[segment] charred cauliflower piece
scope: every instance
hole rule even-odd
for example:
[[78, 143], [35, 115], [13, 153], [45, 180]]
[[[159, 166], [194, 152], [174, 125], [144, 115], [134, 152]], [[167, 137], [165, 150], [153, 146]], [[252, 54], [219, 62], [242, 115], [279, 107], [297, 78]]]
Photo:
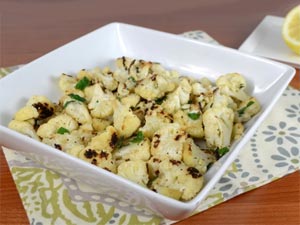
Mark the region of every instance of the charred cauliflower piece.
[[145, 134], [143, 135], [149, 138], [152, 138], [155, 132], [167, 124], [169, 124], [172, 120], [172, 115], [171, 117], [168, 113], [164, 112], [163, 108], [159, 105], [152, 103], [154, 104], [149, 105], [146, 110], [145, 120], [145, 124], [140, 130]]
[[[100, 78], [93, 72], [98, 69], [95, 68], [94, 71], [92, 70], [81, 69], [77, 74], [77, 84], [80, 80], [85, 79], [87, 79], [91, 85], [92, 84], [98, 83], [100, 82]], [[76, 89], [78, 89], [77, 87]]]
[[202, 138], [204, 135], [203, 124], [203, 120], [201, 112], [198, 110], [178, 110], [174, 115], [174, 121], [182, 126], [185, 130], [191, 137], [198, 138]]
[[151, 153], [154, 157], [162, 159], [169, 158], [169, 159], [180, 160], [182, 159], [182, 155], [183, 145], [186, 140], [187, 136], [186, 132], [181, 128], [179, 124], [175, 123], [171, 124], [168, 124], [159, 129], [158, 131], [154, 133], [153, 138], [151, 144]]
[[150, 188], [154, 190], [159, 193], [175, 199], [179, 199], [185, 201], [192, 199], [201, 189], [203, 185], [203, 178], [200, 172], [195, 168], [186, 166], [183, 162], [175, 160], [169, 159], [164, 159], [159, 165], [158, 173], [158, 177], [153, 181]]
[[145, 161], [141, 160], [134, 160], [130, 161], [125, 161], [120, 164], [117, 169], [117, 174], [140, 185], [146, 187], [147, 184], [149, 180], [148, 175], [147, 169], [147, 165]]
[[190, 96], [192, 89], [192, 88], [187, 79], [186, 78], [182, 78], [179, 83], [179, 86], [172, 92], [167, 95], [166, 100], [162, 103], [162, 107], [164, 108], [166, 112], [171, 113], [175, 113], [180, 109], [181, 105], [186, 104], [189, 102]]
[[149, 74], [150, 70], [151, 67], [153, 63], [142, 60], [138, 60], [127, 57], [121, 57], [116, 60], [117, 69], [114, 74], [116, 80], [120, 82], [125, 83], [131, 76], [134, 80], [138, 81], [143, 79]]
[[152, 74], [139, 82], [135, 89], [135, 92], [143, 98], [149, 101], [157, 99], [162, 97], [174, 86], [167, 81], [162, 75]]
[[47, 137], [43, 138], [42, 141], [42, 142], [59, 150], [61, 150], [65, 152], [67, 152], [74, 148], [74, 147], [79, 146], [80, 146], [81, 149], [85, 148], [81, 140], [81, 137], [74, 135], [71, 133], [65, 133], [63, 134], [55, 133], [50, 137], [52, 138]]
[[32, 124], [26, 121], [24, 121], [12, 120], [8, 125], [9, 128], [14, 130], [25, 135], [30, 137], [36, 140], [40, 141], [40, 139], [36, 133], [34, 129]]
[[115, 150], [113, 154], [116, 160], [122, 161], [133, 160], [140, 160], [147, 161], [150, 157], [150, 142], [148, 138], [145, 138], [138, 143], [133, 143], [131, 142], [130, 144], [120, 148], [120, 149]]
[[49, 117], [53, 115], [54, 111], [54, 104], [47, 98], [48, 97], [35, 95], [30, 98], [26, 104], [26, 106], [20, 109], [15, 115], [15, 120], [24, 121], [31, 119], [44, 119]]
[[78, 123], [70, 116], [66, 114], [60, 114], [50, 119], [48, 122], [41, 125], [40, 126], [37, 131], [37, 135], [43, 138], [52, 138], [58, 131], [61, 127], [67, 130], [69, 133], [78, 128]]
[[87, 146], [87, 147], [79, 152], [78, 157], [92, 164], [107, 170], [111, 172], [116, 173], [117, 171], [115, 161], [113, 157], [112, 158], [112, 153], [104, 150], [96, 150], [92, 148], [89, 146]]
[[219, 106], [217, 107], [213, 107], [206, 110], [203, 115], [203, 119], [204, 131], [206, 143], [209, 148], [220, 148], [225, 147], [230, 145], [231, 141], [232, 127], [233, 129], [234, 114], [233, 110], [224, 106]]
[[15, 120], [22, 121], [24, 121], [35, 118], [38, 118], [39, 114], [37, 109], [31, 105], [32, 106], [25, 106], [23, 107], [15, 113], [15, 117], [14, 115]]
[[112, 120], [110, 119], [106, 119], [92, 118], [92, 126], [95, 131], [99, 132], [103, 132], [106, 128], [112, 124]]
[[140, 101], [140, 96], [136, 94], [132, 93], [133, 94], [130, 94], [127, 96], [121, 99], [121, 103], [124, 105], [128, 105], [126, 106], [132, 107], [134, 108]]
[[230, 73], [221, 76], [216, 80], [216, 84], [217, 86], [220, 90], [222, 94], [227, 95], [241, 101], [245, 101], [250, 97], [245, 91], [246, 85], [246, 81], [243, 76], [237, 73]]
[[108, 152], [112, 152], [114, 149], [116, 145], [118, 140], [117, 131], [113, 126], [108, 126], [104, 132], [92, 138], [89, 144], [88, 144], [92, 149], [99, 150], [104, 150]]
[[156, 157], [151, 157], [147, 162], [148, 171], [149, 177], [152, 181], [153, 180], [159, 175], [159, 164], [160, 164], [162, 160], [160, 158]]
[[203, 176], [207, 170], [208, 165], [216, 161], [216, 159], [213, 153], [214, 152], [207, 152], [202, 150], [194, 143], [193, 139], [189, 138], [184, 144], [183, 153], [183, 161], [186, 165], [190, 167], [195, 167]]
[[113, 120], [114, 126], [118, 132], [118, 136], [126, 138], [131, 136], [139, 127], [141, 123], [139, 119], [132, 111], [129, 106], [121, 104], [119, 101], [115, 101], [114, 108]]
[[261, 110], [261, 108], [260, 104], [257, 100], [256, 98], [252, 97], [251, 98], [247, 100], [242, 102], [239, 106], [235, 114], [235, 121], [240, 122], [246, 122], [249, 120]]
[[95, 68], [93, 71], [93, 72], [100, 80], [103, 85], [104, 88], [108, 90], [113, 91], [117, 89], [118, 85], [118, 81], [114, 79], [113, 74], [113, 72], [107, 67], [101, 71], [100, 68]]
[[59, 86], [60, 90], [61, 90], [65, 93], [63, 94], [68, 94], [74, 92], [76, 83], [77, 83], [77, 81], [76, 77], [71, 76], [63, 73], [59, 78]]
[[78, 122], [78, 123], [83, 124], [92, 124], [92, 118], [87, 107], [84, 103], [86, 100], [85, 98], [79, 95], [75, 94], [72, 94], [73, 98], [69, 96], [65, 96], [62, 100], [64, 111]]
[[106, 93], [104, 93], [104, 92], [99, 84], [95, 84], [93, 96], [91, 100], [88, 105], [88, 109], [90, 110], [92, 117], [104, 119], [113, 114], [113, 107], [111, 103], [115, 98], [112, 94]]

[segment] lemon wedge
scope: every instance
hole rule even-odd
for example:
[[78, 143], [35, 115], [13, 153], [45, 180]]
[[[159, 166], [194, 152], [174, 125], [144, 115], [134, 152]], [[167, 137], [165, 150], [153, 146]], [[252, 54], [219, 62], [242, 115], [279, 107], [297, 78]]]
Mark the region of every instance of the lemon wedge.
[[290, 10], [285, 18], [282, 30], [282, 35], [285, 42], [290, 49], [295, 52], [295, 53], [300, 55], [300, 5], [297, 6]]

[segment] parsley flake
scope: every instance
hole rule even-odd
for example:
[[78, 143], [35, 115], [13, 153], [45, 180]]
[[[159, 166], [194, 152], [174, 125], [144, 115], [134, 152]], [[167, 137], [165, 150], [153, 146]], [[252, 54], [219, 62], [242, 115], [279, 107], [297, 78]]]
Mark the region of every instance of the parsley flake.
[[217, 158], [221, 158], [223, 156], [228, 152], [229, 152], [229, 148], [228, 147], [224, 147], [222, 148], [218, 148], [217, 151]]
[[69, 133], [71, 132], [67, 129], [63, 127], [60, 127], [57, 131], [58, 134], [62, 134]]
[[71, 94], [68, 95], [71, 97], [71, 98], [81, 102], [85, 102], [86, 100], [86, 99], [76, 94], [71, 93]]
[[241, 116], [242, 116], [245, 112], [247, 108], [251, 106], [251, 105], [255, 103], [254, 101], [249, 101], [246, 106], [242, 108], [237, 111], [240, 117]]
[[75, 86], [76, 89], [83, 90], [88, 86], [90, 85], [90, 80], [85, 76], [80, 80], [79, 80]]
[[192, 120], [196, 120], [199, 119], [200, 115], [200, 113], [188, 113], [188, 117], [192, 119]]
[[131, 76], [128, 78], [131, 82], [136, 83], [136, 81], [134, 77], [132, 76]]
[[144, 136], [142, 132], [140, 131], [138, 131], [136, 136], [129, 142], [134, 143], [140, 143], [144, 138]]
[[67, 101], [63, 106], [63, 108], [65, 108], [71, 103], [76, 101], [73, 100], [69, 100], [71, 101]]

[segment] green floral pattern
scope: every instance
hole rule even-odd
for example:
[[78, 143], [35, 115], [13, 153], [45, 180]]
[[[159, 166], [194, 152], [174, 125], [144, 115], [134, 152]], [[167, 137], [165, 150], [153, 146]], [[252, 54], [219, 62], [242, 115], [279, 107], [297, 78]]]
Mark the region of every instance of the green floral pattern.
[[[29, 219], [30, 223], [35, 225], [62, 224], [70, 225], [115, 224], [123, 225], [130, 224], [140, 224], [149, 225], [170, 224], [174, 222], [163, 218], [154, 217], [144, 210], [105, 196], [83, 184], [45, 168], [22, 155], [18, 152], [4, 148], [4, 153]], [[300, 156], [299, 142], [300, 138], [300, 92], [291, 88], [287, 88], [270, 115], [253, 136], [237, 158], [194, 213], [198, 213], [238, 195], [266, 184], [295, 171], [299, 170]], [[201, 30], [182, 34], [186, 37], [215, 44], [219, 44]], [[0, 68], [0, 79], [19, 67]]]

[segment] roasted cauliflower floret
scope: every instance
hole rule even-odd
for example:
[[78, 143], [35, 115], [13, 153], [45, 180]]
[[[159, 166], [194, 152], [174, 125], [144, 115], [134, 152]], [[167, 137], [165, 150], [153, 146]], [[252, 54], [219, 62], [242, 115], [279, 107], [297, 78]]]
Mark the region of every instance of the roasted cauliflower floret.
[[95, 135], [95, 132], [94, 134], [93, 130], [86, 129], [86, 127], [84, 126], [79, 126], [79, 128], [77, 129], [72, 131], [71, 133], [73, 136], [77, 136], [81, 141], [84, 146], [88, 146], [87, 145]]
[[221, 76], [216, 80], [216, 84], [222, 94], [227, 95], [241, 101], [245, 101], [250, 97], [245, 91], [246, 85], [246, 81], [242, 75], [237, 73], [230, 73]]
[[209, 148], [220, 148], [225, 147], [230, 145], [231, 141], [231, 137], [234, 117], [234, 113], [232, 109], [225, 107], [221, 106], [219, 107], [213, 107], [206, 110], [203, 115], [203, 119], [204, 131], [206, 143]]
[[232, 109], [232, 110], [236, 111], [237, 107], [237, 105], [236, 103], [230, 96], [221, 94], [219, 90], [217, 90], [214, 95], [213, 98], [213, 107], [227, 107]]
[[145, 161], [141, 160], [134, 160], [130, 161], [125, 161], [120, 164], [117, 169], [117, 174], [140, 185], [142, 186], [146, 186], [149, 180], [148, 175], [147, 169], [147, 165]]
[[75, 157], [79, 158], [79, 154], [84, 148], [84, 146], [80, 145], [76, 145], [71, 148], [66, 150], [66, 154], [67, 153]]
[[162, 103], [162, 107], [164, 108], [166, 112], [170, 113], [174, 113], [178, 110], [180, 109], [181, 105], [185, 104], [189, 102], [190, 96], [192, 89], [191, 85], [189, 84], [188, 79], [184, 78], [183, 77], [180, 81], [179, 85], [175, 90], [167, 95], [166, 100]]
[[185, 131], [192, 137], [198, 138], [202, 138], [204, 135], [202, 116], [201, 112], [198, 110], [178, 110], [174, 115], [174, 121], [182, 126]]
[[44, 96], [34, 95], [28, 101], [25, 106], [18, 111], [15, 115], [15, 120], [24, 121], [31, 119], [44, 119], [49, 117], [53, 115], [54, 111], [54, 105], [48, 98]]
[[124, 105], [126, 105], [130, 107], [134, 107], [133, 108], [140, 102], [140, 96], [136, 94], [132, 93], [132, 94], [127, 95], [129, 96], [124, 97], [121, 99], [121, 103]]
[[177, 71], [171, 70], [167, 70], [159, 63], [153, 63], [151, 67], [151, 70], [153, 74], [159, 74], [161, 75], [166, 79], [170, 81], [170, 84], [173, 86], [170, 86], [170, 90], [168, 91], [172, 91], [176, 88], [179, 77], [180, 79], [180, 75]]
[[107, 170], [111, 172], [116, 173], [117, 172], [116, 167], [115, 161], [113, 157], [112, 158], [112, 153], [104, 150], [97, 150], [93, 149], [89, 146], [87, 146], [87, 147], [79, 152], [78, 156], [85, 161]]
[[189, 138], [184, 144], [183, 153], [183, 161], [186, 165], [190, 167], [194, 167], [199, 170], [199, 172], [203, 175], [207, 170], [208, 165], [216, 161], [216, 159], [213, 153], [213, 152], [204, 151], [199, 148], [194, 142], [193, 139]]
[[145, 137], [147, 137], [152, 138], [152, 137], [156, 131], [160, 129], [162, 127], [171, 122], [172, 118], [168, 113], [164, 112], [163, 108], [159, 105], [153, 103], [147, 107], [147, 112], [145, 116], [145, 125], [140, 129], [143, 133]]
[[174, 84], [169, 81], [162, 76], [156, 74], [152, 74], [147, 77], [139, 82], [135, 88], [135, 92], [143, 98], [149, 101], [151, 100], [155, 100], [164, 96], [165, 94], [173, 89]]
[[65, 96], [62, 100], [64, 111], [78, 122], [78, 123], [83, 124], [92, 124], [92, 118], [86, 105], [84, 104], [85, 100], [84, 98], [78, 95], [74, 95], [82, 98], [81, 102], [69, 96]]
[[61, 150], [65, 152], [69, 151], [73, 148], [77, 146], [80, 146], [82, 150], [84, 147], [83, 142], [82, 144], [81, 137], [79, 136], [74, 135], [71, 133], [65, 133], [63, 134], [55, 133], [50, 137], [52, 138], [46, 137], [44, 139], [43, 137], [42, 142], [59, 150]]
[[61, 90], [66, 94], [72, 93], [75, 89], [75, 84], [76, 86], [77, 81], [76, 77], [71, 76], [63, 73], [59, 78], [59, 82], [58, 82], [60, 90]]
[[110, 119], [106, 119], [92, 118], [92, 126], [95, 131], [99, 132], [103, 132], [106, 128], [107, 127], [111, 125], [112, 124], [112, 120]]
[[117, 89], [117, 97], [120, 98], [126, 97], [126, 96], [130, 94], [130, 91], [127, 87], [125, 83], [122, 83], [120, 82]]
[[186, 140], [187, 136], [186, 132], [181, 128], [179, 124], [175, 123], [170, 123], [172, 124], [167, 124], [159, 129], [158, 131], [154, 133], [151, 144], [151, 153], [154, 157], [162, 159], [169, 158], [169, 159], [180, 160], [182, 159], [182, 155], [183, 145]]
[[235, 121], [242, 122], [246, 122], [249, 120], [260, 111], [261, 107], [259, 102], [258, 102], [256, 98], [252, 97], [247, 100], [241, 103], [238, 108], [235, 114]]
[[145, 138], [138, 143], [133, 143], [131, 142], [130, 144], [120, 148], [120, 149], [115, 150], [113, 154], [116, 160], [119, 161], [136, 160], [140, 160], [147, 161], [150, 157], [150, 142], [148, 138]]
[[23, 107], [15, 113], [14, 119], [20, 121], [24, 121], [35, 118], [38, 118], [39, 114], [36, 108], [32, 106], [25, 106]]
[[163, 194], [172, 198], [179, 199], [185, 201], [192, 199], [201, 189], [203, 185], [203, 177], [199, 171], [195, 168], [186, 166], [183, 162], [175, 160], [169, 159], [164, 159], [159, 165], [159, 174], [157, 178], [151, 183], [151, 188], [161, 194]]
[[149, 71], [153, 63], [142, 60], [138, 60], [127, 57], [121, 57], [116, 60], [117, 69], [114, 74], [115, 78], [119, 81], [123, 83], [125, 83], [128, 78], [131, 77], [137, 81], [144, 79], [149, 73]]
[[78, 128], [78, 123], [70, 116], [66, 114], [60, 114], [50, 119], [48, 122], [41, 125], [40, 126], [37, 131], [37, 135], [43, 138], [51, 138], [56, 134], [58, 133], [58, 129], [61, 128], [62, 128], [66, 129], [69, 133]]
[[159, 174], [159, 164], [160, 164], [162, 160], [160, 158], [156, 157], [151, 157], [148, 161], [147, 163], [148, 169], [149, 178], [152, 180], [156, 178]]
[[9, 128], [14, 130], [25, 135], [30, 137], [36, 140], [40, 141], [40, 139], [37, 135], [34, 129], [33, 125], [26, 121], [24, 121], [12, 120], [8, 125]]
[[118, 81], [114, 79], [113, 74], [113, 72], [107, 67], [101, 71], [100, 68], [95, 68], [93, 71], [100, 79], [105, 89], [106, 88], [108, 90], [113, 91], [117, 89], [118, 85]]
[[113, 114], [113, 109], [112, 102], [115, 98], [113, 95], [108, 93], [104, 93], [104, 92], [99, 84], [95, 84], [95, 86], [93, 96], [89, 104], [88, 103], [88, 108], [90, 111], [92, 116], [96, 118], [101, 118], [103, 119]]
[[207, 92], [209, 89], [207, 89], [200, 83], [202, 82], [195, 82], [191, 85], [192, 87], [192, 94], [198, 96]]
[[81, 80], [85, 78], [89, 80], [89, 83], [95, 84], [93, 83], [98, 83], [100, 82], [100, 78], [96, 75], [95, 74], [92, 70], [81, 69], [77, 74], [77, 83], [80, 79]]
[[139, 127], [141, 123], [141, 122], [137, 116], [133, 113], [129, 106], [121, 104], [119, 101], [115, 101], [114, 108], [113, 120], [114, 126], [118, 132], [118, 136], [126, 138], [131, 136]]
[[108, 152], [112, 152], [114, 149], [116, 145], [118, 140], [117, 131], [113, 126], [108, 126], [104, 132], [92, 138], [89, 144], [88, 144], [91, 148], [99, 151], [100, 150], [104, 150]]

